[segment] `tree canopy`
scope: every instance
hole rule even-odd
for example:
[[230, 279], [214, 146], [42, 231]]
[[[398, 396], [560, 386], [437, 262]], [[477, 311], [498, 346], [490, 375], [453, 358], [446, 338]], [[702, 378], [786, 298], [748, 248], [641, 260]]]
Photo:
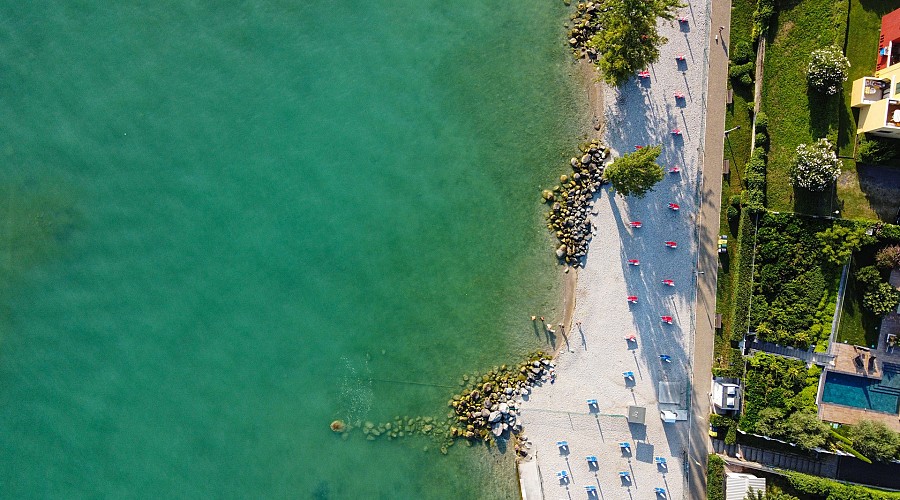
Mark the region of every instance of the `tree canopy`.
[[851, 228], [837, 224], [823, 231], [815, 234], [821, 245], [820, 250], [825, 260], [836, 266], [841, 266], [845, 264], [853, 252], [860, 250], [863, 246], [874, 242], [874, 238], [865, 234], [864, 228]]
[[661, 145], [656, 145], [643, 148], [631, 153], [626, 154], [617, 159], [604, 170], [604, 178], [611, 183], [615, 190], [625, 196], [633, 195], [638, 197], [642, 197], [653, 188], [655, 184], [662, 180], [664, 176], [664, 171], [655, 161], [661, 153]]
[[656, 25], [658, 18], [669, 20], [675, 18], [675, 10], [685, 5], [679, 0], [607, 0], [603, 7], [610, 9], [604, 13], [601, 28], [587, 44], [601, 56], [596, 61], [606, 82], [614, 86], [620, 85], [649, 64], [657, 61], [659, 57], [659, 47], [668, 41], [658, 33]]
[[884, 423], [867, 420], [862, 420], [851, 427], [848, 436], [851, 440], [855, 449], [867, 457], [871, 459], [882, 461], [887, 461], [893, 459], [897, 454], [900, 447], [900, 436], [892, 430], [887, 427]]

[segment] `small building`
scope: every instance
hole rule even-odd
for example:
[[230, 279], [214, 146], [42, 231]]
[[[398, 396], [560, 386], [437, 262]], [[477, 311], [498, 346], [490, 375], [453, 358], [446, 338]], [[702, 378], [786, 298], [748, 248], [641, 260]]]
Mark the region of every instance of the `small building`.
[[857, 123], [857, 133], [870, 133], [878, 136], [900, 138], [900, 8], [884, 16], [882, 22], [874, 75], [861, 78], [853, 82], [851, 100], [851, 106], [859, 109], [859, 119]]
[[765, 492], [766, 484], [765, 478], [759, 478], [751, 474], [743, 473], [739, 473], [727, 472], [725, 479], [725, 500], [744, 500], [751, 493], [757, 491]]
[[740, 411], [740, 394], [741, 388], [739, 379], [734, 379], [714, 378], [712, 386], [712, 402], [716, 413], [725, 413]]

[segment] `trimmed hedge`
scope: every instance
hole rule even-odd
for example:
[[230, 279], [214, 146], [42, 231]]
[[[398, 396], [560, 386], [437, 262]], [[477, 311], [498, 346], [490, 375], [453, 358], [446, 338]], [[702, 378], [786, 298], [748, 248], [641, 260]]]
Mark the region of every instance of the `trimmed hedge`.
[[724, 483], [724, 469], [725, 463], [722, 458], [715, 454], [708, 455], [707, 472], [707, 500], [725, 500]]
[[747, 328], [750, 305], [752, 275], [754, 227], [755, 221], [748, 210], [740, 210], [739, 231], [740, 258], [734, 280], [731, 340], [738, 343], [742, 339]]
[[792, 471], [781, 471], [792, 487], [799, 492], [820, 497], [826, 500], [871, 500], [900, 499], [900, 493], [885, 491], [875, 491], [856, 485], [851, 485], [828, 479]]

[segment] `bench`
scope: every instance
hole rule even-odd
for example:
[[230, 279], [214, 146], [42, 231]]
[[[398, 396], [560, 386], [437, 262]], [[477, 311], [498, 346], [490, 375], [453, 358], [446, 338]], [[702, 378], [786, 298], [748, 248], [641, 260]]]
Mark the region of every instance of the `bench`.
[[723, 175], [727, 176], [730, 175], [730, 160], [728, 159], [724, 159], [723, 168]]
[[729, 105], [733, 103], [733, 89], [727, 89], [726, 100], [726, 104]]
[[721, 329], [722, 327], [722, 315], [721, 313], [717, 313], [715, 317], [715, 329]]

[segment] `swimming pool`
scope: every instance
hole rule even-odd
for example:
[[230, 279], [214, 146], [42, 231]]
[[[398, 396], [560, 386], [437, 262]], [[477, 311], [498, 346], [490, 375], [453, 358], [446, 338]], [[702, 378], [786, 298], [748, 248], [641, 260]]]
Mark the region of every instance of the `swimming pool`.
[[883, 379], [879, 381], [840, 373], [829, 372], [826, 377], [822, 398], [822, 402], [838, 404], [893, 414], [897, 414], [900, 401], [900, 365], [885, 363], [883, 369]]

